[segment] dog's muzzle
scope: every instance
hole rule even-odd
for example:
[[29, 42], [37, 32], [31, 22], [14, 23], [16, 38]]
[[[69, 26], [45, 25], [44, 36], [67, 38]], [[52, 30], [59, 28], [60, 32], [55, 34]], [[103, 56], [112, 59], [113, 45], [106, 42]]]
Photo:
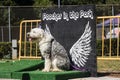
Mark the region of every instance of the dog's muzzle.
[[30, 42], [32, 39], [30, 36], [30, 33], [27, 33], [26, 37], [27, 35], [27, 39], [28, 37]]
[[29, 41], [33, 41], [38, 39], [35, 37], [31, 37], [29, 32], [28, 34], [27, 32], [27, 39], [28, 37]]

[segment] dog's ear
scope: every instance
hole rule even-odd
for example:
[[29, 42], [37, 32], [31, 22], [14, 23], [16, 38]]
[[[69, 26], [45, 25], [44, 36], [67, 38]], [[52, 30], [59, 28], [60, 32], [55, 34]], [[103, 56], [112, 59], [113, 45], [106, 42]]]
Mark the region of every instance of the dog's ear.
[[40, 30], [42, 26], [39, 24], [38, 28], [40, 28]]
[[53, 40], [53, 37], [48, 26], [47, 25], [46, 23], [46, 27], [44, 31], [47, 35], [48, 34]]
[[48, 26], [47, 25], [46, 23], [45, 33], [51, 34]]

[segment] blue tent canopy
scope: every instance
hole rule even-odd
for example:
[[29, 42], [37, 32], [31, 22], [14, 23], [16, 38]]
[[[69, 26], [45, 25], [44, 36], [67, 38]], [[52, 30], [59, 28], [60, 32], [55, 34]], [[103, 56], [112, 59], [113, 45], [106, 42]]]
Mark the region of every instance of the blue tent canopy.
[[[118, 23], [118, 18], [113, 18], [112, 21], [112, 25], [117, 26], [119, 23], [120, 25], [120, 19]], [[110, 26], [110, 19], [104, 21], [104, 25], [105, 27]], [[100, 27], [102, 27], [103, 23], [101, 23], [97, 24], [98, 29]], [[120, 14], [119, 14], [115, 16], [120, 16]]]

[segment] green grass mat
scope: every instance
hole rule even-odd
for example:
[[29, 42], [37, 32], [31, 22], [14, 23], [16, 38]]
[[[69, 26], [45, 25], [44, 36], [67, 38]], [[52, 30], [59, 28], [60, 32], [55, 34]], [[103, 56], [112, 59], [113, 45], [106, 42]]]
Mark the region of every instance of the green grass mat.
[[45, 72], [37, 71], [38, 67], [41, 71], [42, 67], [43, 69], [44, 61], [38, 60], [18, 60], [14, 61], [0, 61], [0, 78], [11, 78], [15, 79], [28, 80], [67, 80], [73, 78], [77, 78], [90, 76], [91, 75], [87, 72], [73, 71], [55, 72]]
[[87, 77], [91, 75], [87, 72], [74, 71], [70, 71], [58, 72], [48, 72], [34, 71], [29, 71], [31, 72], [27, 71], [29, 72], [16, 72], [12, 73], [12, 78], [24, 80], [66, 80], [76, 78]]
[[35, 70], [39, 68], [40, 68], [44, 67], [41, 65], [43, 65], [43, 61], [37, 60], [17, 60], [15, 61], [0, 61], [0, 78], [11, 78], [11, 74], [12, 72], [23, 71]]

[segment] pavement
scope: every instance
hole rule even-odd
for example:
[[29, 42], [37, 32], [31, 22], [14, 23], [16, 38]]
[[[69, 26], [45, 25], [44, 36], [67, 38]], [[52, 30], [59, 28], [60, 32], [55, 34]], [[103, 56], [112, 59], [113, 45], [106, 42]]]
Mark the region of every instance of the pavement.
[[[92, 77], [82, 78], [70, 79], [68, 80], [120, 80], [120, 78], [110, 77], [104, 76], [106, 77]], [[0, 78], [0, 80], [21, 80], [19, 79], [8, 79]]]
[[0, 78], [0, 80], [21, 80], [19, 79], [10, 79]]
[[104, 77], [92, 77], [82, 78], [70, 79], [68, 80], [120, 80], [120, 78], [111, 77], [107, 76], [109, 77], [106, 76]]

